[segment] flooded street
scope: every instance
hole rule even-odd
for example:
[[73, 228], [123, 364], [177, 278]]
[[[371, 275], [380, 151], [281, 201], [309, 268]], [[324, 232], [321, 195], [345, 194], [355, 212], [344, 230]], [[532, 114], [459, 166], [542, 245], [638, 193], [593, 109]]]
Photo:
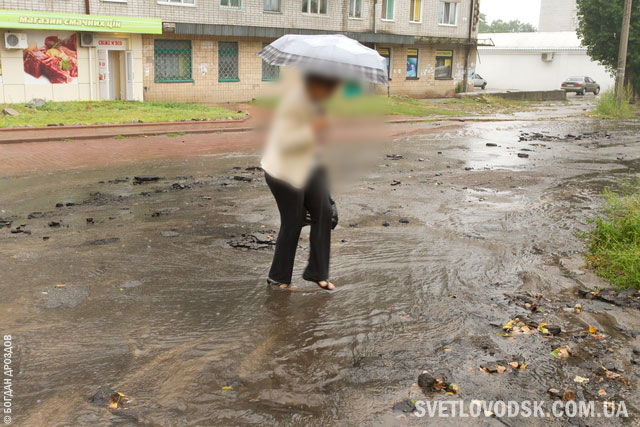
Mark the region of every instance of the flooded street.
[[[640, 122], [618, 124], [580, 117], [551, 120], [479, 122], [421, 132], [421, 124], [386, 143], [359, 179], [337, 187], [333, 195], [340, 209], [340, 224], [333, 234], [331, 276], [339, 290], [328, 294], [300, 278], [308, 253], [308, 228], [303, 231], [294, 277], [298, 279], [296, 292], [269, 290], [264, 282], [273, 251], [269, 242], [278, 225], [277, 209], [260, 171], [258, 150], [124, 164], [100, 169], [86, 168], [34, 173], [0, 179], [0, 218], [12, 220], [11, 227], [0, 228], [1, 333], [13, 336], [15, 375], [14, 421], [16, 425], [459, 425], [637, 425], [640, 413], [638, 382], [640, 354], [640, 318], [638, 309], [581, 297], [576, 291], [603, 285], [582, 267], [583, 242], [576, 234], [589, 228], [588, 219], [596, 215], [602, 189], [640, 173]], [[630, 419], [517, 419], [486, 417], [463, 419], [420, 419], [410, 413], [411, 400], [552, 400], [548, 389], [573, 390], [579, 400], [625, 400]], [[457, 396], [419, 390], [417, 377], [425, 370], [444, 377], [459, 388]], [[126, 409], [109, 410], [94, 397], [99, 390], [116, 390], [131, 398]], [[502, 335], [505, 323], [516, 318], [533, 328], [532, 333]], [[534, 330], [541, 322], [561, 327], [559, 335], [544, 335]], [[570, 358], [555, 358], [549, 353], [566, 344], [572, 349]], [[507, 367], [506, 372], [492, 372], [495, 364]], [[601, 338], [586, 332], [593, 325]]]

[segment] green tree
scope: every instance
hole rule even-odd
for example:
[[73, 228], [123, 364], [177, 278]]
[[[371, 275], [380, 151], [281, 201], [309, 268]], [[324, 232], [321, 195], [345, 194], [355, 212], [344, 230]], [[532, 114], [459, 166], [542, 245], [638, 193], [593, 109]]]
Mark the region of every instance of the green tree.
[[479, 17], [479, 33], [505, 33], [528, 32], [536, 32], [537, 28], [530, 24], [521, 22], [518, 20], [507, 21], [495, 20], [490, 23], [487, 22], [486, 14], [481, 13]]
[[[614, 74], [617, 68], [618, 58], [618, 52], [624, 4], [624, 0], [578, 0], [578, 34], [587, 50], [589, 56], [602, 64]], [[636, 98], [640, 84], [640, 0], [634, 0], [633, 6], [629, 39], [626, 75], [625, 81], [632, 89]]]

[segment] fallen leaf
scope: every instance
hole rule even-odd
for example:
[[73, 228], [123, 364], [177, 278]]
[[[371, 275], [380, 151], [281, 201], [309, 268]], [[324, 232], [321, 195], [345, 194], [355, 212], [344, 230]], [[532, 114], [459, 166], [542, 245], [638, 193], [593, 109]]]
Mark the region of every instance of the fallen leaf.
[[117, 409], [123, 406], [124, 406], [124, 404], [130, 400], [129, 398], [122, 393], [118, 392], [117, 392], [110, 395], [109, 400], [108, 409]]
[[550, 334], [549, 333], [548, 329], [546, 328], [547, 324], [548, 323], [542, 323], [538, 326], [538, 330], [542, 333], [546, 335]]
[[563, 392], [562, 399], [565, 401], [572, 401], [576, 399], [576, 395], [574, 391], [568, 389]]
[[580, 304], [576, 304], [574, 307], [574, 312], [577, 313], [581, 313], [582, 311], [582, 305]]
[[598, 395], [601, 396], [606, 396], [607, 394], [607, 393], [604, 389], [600, 389], [599, 391], [598, 389]]
[[55, 287], [58, 288], [63, 288], [67, 285], [63, 284], [56, 284]]
[[224, 391], [233, 390], [233, 387], [231, 386], [222, 386], [221, 390], [222, 389]]
[[590, 326], [588, 330], [589, 333], [592, 334], [596, 334], [597, 331], [595, 327], [591, 326]]
[[555, 349], [551, 352], [551, 355], [557, 358], [567, 358], [571, 355], [571, 351], [570, 347], [565, 345], [566, 346], [562, 346]]
[[514, 362], [510, 362], [509, 364], [512, 368], [517, 369], [519, 365], [520, 364], [516, 361], [512, 361]]
[[574, 382], [579, 383], [585, 383], [589, 382], [589, 378], [581, 377], [582, 376], [577, 376], [574, 378]]

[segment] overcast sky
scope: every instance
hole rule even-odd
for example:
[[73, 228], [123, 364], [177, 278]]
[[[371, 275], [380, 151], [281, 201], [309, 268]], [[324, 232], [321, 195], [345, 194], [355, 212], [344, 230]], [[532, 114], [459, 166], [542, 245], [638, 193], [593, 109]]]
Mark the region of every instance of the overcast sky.
[[540, 7], [540, 0], [480, 0], [480, 8], [481, 12], [487, 15], [487, 21], [490, 22], [494, 20], [500, 19], [504, 21], [517, 20], [530, 23], [537, 27], [539, 23]]

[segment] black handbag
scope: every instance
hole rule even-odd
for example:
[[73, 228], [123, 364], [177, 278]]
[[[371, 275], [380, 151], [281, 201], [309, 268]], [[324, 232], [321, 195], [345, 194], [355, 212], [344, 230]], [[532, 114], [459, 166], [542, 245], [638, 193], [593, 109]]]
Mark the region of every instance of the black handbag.
[[[338, 214], [337, 206], [334, 199], [330, 196], [330, 201], [332, 213], [331, 223], [332, 227], [331, 226], [332, 230], [335, 229], [338, 224], [339, 219]], [[304, 224], [304, 226], [313, 224], [312, 223], [311, 216], [309, 212], [307, 210], [305, 213]]]

